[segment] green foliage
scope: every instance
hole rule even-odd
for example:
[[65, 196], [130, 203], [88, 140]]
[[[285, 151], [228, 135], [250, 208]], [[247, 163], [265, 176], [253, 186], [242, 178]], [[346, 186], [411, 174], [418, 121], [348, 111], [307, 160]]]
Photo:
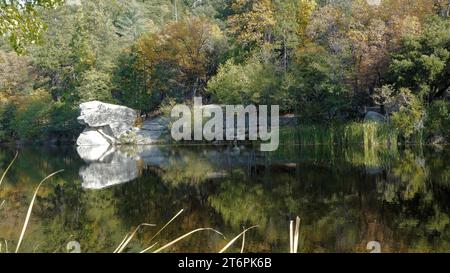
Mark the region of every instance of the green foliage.
[[429, 136], [436, 136], [446, 138], [448, 142], [450, 139], [450, 102], [443, 100], [437, 100], [430, 105], [427, 110], [427, 115], [425, 121], [425, 127], [426, 131]]
[[61, 102], [54, 102], [48, 92], [43, 89], [38, 89], [29, 94], [21, 94], [12, 98], [8, 102], [0, 103], [0, 142], [20, 140], [44, 141], [51, 138], [56, 138], [60, 140], [69, 140], [80, 131], [80, 126], [76, 120], [78, 113], [77, 109]]
[[[64, 135], [77, 134], [72, 122], [50, 117], [52, 112], [71, 120], [80, 102], [98, 100], [126, 105], [144, 113], [157, 110], [163, 101], [185, 102], [200, 94], [209, 103], [279, 104], [282, 112], [299, 116], [303, 122], [315, 123], [341, 121], [354, 121], [360, 119], [366, 106], [378, 105], [394, 122], [405, 137], [409, 137], [419, 131], [420, 123], [407, 118], [412, 113], [420, 112], [417, 105], [429, 105], [433, 100], [442, 98], [449, 87], [450, 38], [447, 2], [439, 0], [397, 0], [383, 1], [375, 7], [362, 0], [354, 1], [289, 0], [283, 1], [211, 0], [207, 1], [187, 0], [105, 1], [83, 0], [79, 1], [43, 0], [14, 1], [1, 2], [0, 36], [5, 39], [0, 41], [0, 99], [2, 103], [2, 138], [13, 139], [20, 136], [14, 128], [19, 101], [43, 89], [49, 94], [51, 109], [43, 109], [34, 123], [43, 128], [29, 131], [19, 129], [21, 138], [38, 134]], [[416, 106], [403, 104], [399, 95], [401, 88], [408, 88], [417, 98]], [[429, 109], [436, 120], [427, 124], [445, 124], [445, 116]], [[53, 124], [62, 124], [59, 134]], [[437, 125], [430, 125], [428, 130], [436, 131]], [[13, 50], [26, 56], [18, 56]]]
[[152, 101], [152, 94], [149, 94], [145, 78], [146, 78], [146, 73], [141, 69], [139, 69], [137, 64], [138, 58], [137, 53], [132, 50], [126, 50], [118, 57], [118, 65], [114, 72], [112, 81], [114, 85], [112, 93], [115, 98], [122, 104], [135, 109], [148, 110], [155, 108], [159, 102], [158, 100]]
[[[46, 13], [44, 20], [48, 23], [49, 27], [45, 35], [46, 42], [45, 46], [35, 48], [30, 52], [40, 75], [40, 84], [50, 91], [54, 99], [66, 101], [74, 106], [78, 102], [82, 95], [77, 92], [79, 87], [83, 92], [84, 79], [100, 78], [107, 82], [115, 65], [116, 59], [119, 53], [119, 38], [115, 33], [115, 28], [109, 18], [112, 14], [105, 2], [83, 1], [81, 6], [64, 6], [54, 11]], [[104, 97], [106, 94], [99, 94], [98, 97]], [[90, 71], [96, 75], [89, 76]], [[60, 24], [50, 24], [54, 21]], [[101, 87], [98, 91], [104, 91]]]
[[393, 60], [390, 67], [390, 73], [396, 85], [402, 87], [408, 87], [416, 94], [429, 101], [441, 97], [450, 86], [450, 31], [450, 20], [436, 16], [432, 16], [426, 21], [423, 32], [419, 35], [415, 35], [407, 36], [402, 39], [401, 48], [399, 52], [393, 54]]
[[400, 107], [399, 111], [395, 112], [392, 116], [391, 121], [394, 128], [399, 131], [400, 134], [407, 139], [408, 139], [416, 133], [420, 133], [423, 129], [424, 115], [424, 108], [421, 101], [413, 94], [407, 89], [401, 89], [400, 94], [404, 99], [404, 104]]
[[335, 68], [336, 59], [321, 48], [313, 45], [305, 48], [297, 54], [293, 67], [287, 77], [284, 84], [289, 94], [295, 98], [291, 107], [305, 119], [311, 121], [329, 120], [343, 115], [350, 106], [351, 97], [345, 86], [342, 83], [342, 75]]
[[269, 41], [270, 39], [272, 29], [275, 24], [274, 11], [274, 7], [270, 0], [234, 0], [230, 2], [233, 13], [228, 19], [229, 31], [235, 38], [238, 44], [240, 44], [244, 47], [251, 48], [255, 46], [260, 46]]
[[218, 26], [208, 18], [192, 17], [187, 17], [182, 20], [168, 23], [158, 33], [148, 33], [144, 35], [130, 48], [123, 52], [119, 60], [119, 65], [115, 71], [114, 80], [116, 84], [114, 93], [123, 104], [145, 111], [155, 110], [165, 97], [170, 97], [182, 101], [189, 99], [196, 95], [203, 95], [206, 83], [215, 72], [223, 53], [226, 49], [226, 40]]
[[95, 70], [96, 69], [92, 69], [84, 72], [81, 76], [81, 82], [79, 86], [77, 86], [76, 91], [80, 98], [80, 102], [85, 102], [95, 100], [106, 102], [113, 102], [111, 93], [112, 87], [110, 76], [109, 74]]
[[153, 21], [145, 17], [139, 5], [136, 0], [132, 0], [124, 3], [123, 11], [118, 15], [114, 22], [114, 26], [116, 27], [116, 33], [124, 40], [128, 42], [133, 42], [138, 38], [144, 33], [151, 30], [152, 27], [154, 27]]
[[37, 8], [41, 7], [46, 8], [53, 8], [63, 3], [65, 0], [28, 0], [24, 1], [14, 0], [8, 0], [0, 2], [0, 37], [5, 35], [8, 39], [10, 44], [15, 51], [19, 53], [24, 53], [26, 49], [29, 45], [40, 43], [42, 42], [42, 36], [46, 26], [39, 18], [37, 15]]
[[11, 103], [6, 102], [6, 103], [2, 102], [0, 105], [0, 142], [5, 142], [3, 141], [13, 139], [14, 133], [11, 123], [13, 122], [15, 112], [15, 108], [13, 104]]
[[[25, 56], [19, 56], [14, 52], [7, 52], [0, 49], [0, 75], [2, 75], [0, 78], [0, 92], [3, 92], [3, 94], [12, 95], [19, 93], [28, 93], [32, 91], [34, 82], [37, 76], [34, 69], [31, 64], [30, 58]], [[0, 97], [2, 96], [0, 93]]]
[[16, 112], [12, 123], [16, 134], [19, 139], [37, 139], [42, 138], [43, 130], [48, 123], [50, 111], [51, 111], [52, 100], [48, 93], [44, 90], [37, 90], [28, 96], [19, 97], [16, 107]]
[[266, 104], [270, 102], [274, 103], [277, 99], [277, 93], [279, 89], [279, 77], [277, 77], [277, 72], [274, 66], [270, 64], [264, 64], [258, 61], [251, 60], [244, 64], [235, 64], [231, 59], [219, 68], [217, 75], [209, 81], [207, 89], [213, 96], [214, 101], [224, 104]]

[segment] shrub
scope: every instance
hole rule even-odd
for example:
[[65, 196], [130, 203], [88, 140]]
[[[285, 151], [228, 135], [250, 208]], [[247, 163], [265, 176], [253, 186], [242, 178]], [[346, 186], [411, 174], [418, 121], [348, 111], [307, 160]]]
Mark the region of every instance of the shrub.
[[280, 82], [274, 67], [269, 64], [265, 64], [258, 61], [250, 61], [244, 64], [236, 64], [234, 61], [230, 60], [219, 68], [218, 74], [210, 80], [207, 88], [209, 93], [213, 95], [214, 100], [218, 103], [225, 104], [272, 104], [280, 99], [277, 95], [279, 90]]
[[32, 139], [41, 138], [43, 131], [45, 125], [49, 123], [49, 117], [52, 105], [52, 97], [44, 90], [40, 89], [34, 91], [28, 95], [18, 97], [16, 103], [16, 112], [13, 119], [14, 128], [13, 129], [20, 139]]
[[403, 102], [398, 111], [393, 114], [391, 118], [392, 123], [393, 127], [397, 129], [401, 136], [402, 136], [406, 139], [410, 139], [415, 133], [419, 133], [423, 130], [424, 111], [423, 106], [420, 100], [408, 89], [402, 88], [400, 91], [399, 97], [403, 100]]
[[38, 89], [28, 94], [19, 95], [11, 97], [0, 105], [0, 142], [10, 141], [18, 139], [25, 140], [44, 140], [54, 136], [60, 138], [62, 137], [69, 138], [77, 134], [81, 130], [80, 126], [77, 122], [76, 118], [78, 114], [78, 110], [62, 102], [55, 102], [47, 91], [43, 89]]
[[427, 110], [427, 116], [425, 120], [425, 126], [426, 132], [428, 137], [439, 136], [445, 137], [447, 141], [450, 140], [450, 103], [446, 101], [442, 100], [437, 100], [430, 105]]
[[98, 71], [94, 69], [92, 69], [83, 73], [82, 78], [81, 84], [77, 88], [78, 95], [79, 95], [82, 102], [97, 100], [104, 102], [113, 102], [111, 92], [112, 86], [111, 82], [110, 75], [103, 72]]

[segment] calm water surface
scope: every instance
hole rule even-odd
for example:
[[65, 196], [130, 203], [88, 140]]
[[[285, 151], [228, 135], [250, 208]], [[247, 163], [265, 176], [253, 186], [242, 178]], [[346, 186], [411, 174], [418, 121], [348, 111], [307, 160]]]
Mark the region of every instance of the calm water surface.
[[[200, 232], [170, 247], [166, 252], [217, 252], [246, 226], [259, 225], [246, 235], [245, 252], [289, 252], [289, 221], [297, 216], [301, 217], [299, 252], [369, 252], [366, 248], [368, 241], [379, 241], [383, 252], [450, 252], [450, 150], [415, 147], [404, 149], [369, 149], [362, 147], [347, 149], [323, 146], [283, 146], [275, 153], [261, 153], [249, 147], [234, 148], [211, 146], [163, 146], [81, 149], [69, 147], [40, 148], [32, 147], [20, 148], [20, 156], [0, 188], [0, 242], [4, 253], [6, 243], [10, 251], [14, 250], [34, 191], [40, 180], [49, 174], [60, 169], [65, 171], [45, 183], [38, 193], [28, 228], [21, 248], [22, 252], [66, 252], [69, 241], [79, 241], [82, 252], [112, 252], [129, 232], [142, 223], [153, 223], [157, 227], [142, 227], [124, 251], [137, 252], [155, 243], [161, 246], [194, 229], [210, 227], [221, 231], [227, 239], [209, 231]], [[2, 147], [0, 151], [0, 174], [14, 156], [15, 149]], [[185, 211], [154, 239], [155, 233], [182, 209]], [[239, 240], [231, 251], [239, 251], [241, 246]]]

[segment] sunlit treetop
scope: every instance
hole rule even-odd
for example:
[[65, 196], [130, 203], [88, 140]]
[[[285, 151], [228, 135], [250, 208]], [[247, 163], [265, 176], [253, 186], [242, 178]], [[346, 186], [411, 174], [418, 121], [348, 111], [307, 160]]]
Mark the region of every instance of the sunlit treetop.
[[45, 26], [39, 19], [37, 15], [37, 10], [40, 8], [54, 8], [64, 3], [64, 0], [2, 0], [0, 3], [0, 36], [5, 37], [7, 39], [14, 50], [19, 53], [23, 53], [30, 44], [36, 44], [40, 42]]

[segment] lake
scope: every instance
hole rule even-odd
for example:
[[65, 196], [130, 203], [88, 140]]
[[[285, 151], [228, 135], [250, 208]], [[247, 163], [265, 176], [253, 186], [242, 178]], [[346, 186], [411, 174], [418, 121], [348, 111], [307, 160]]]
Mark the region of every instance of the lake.
[[[246, 227], [259, 226], [246, 232], [244, 252], [289, 252], [289, 222], [297, 216], [301, 217], [299, 245], [299, 252], [370, 252], [366, 245], [372, 241], [380, 242], [381, 252], [450, 252], [450, 150], [446, 148], [434, 148], [415, 146], [404, 148], [371, 148], [356, 146], [352, 147], [283, 145], [275, 152], [260, 152], [249, 146], [232, 147], [207, 145], [151, 146], [109, 148], [43, 147], [19, 147], [19, 156], [0, 188], [0, 234], [1, 252], [14, 251], [35, 189], [44, 176], [61, 169], [65, 170], [44, 183], [38, 192], [29, 223], [20, 250], [24, 252], [68, 252], [68, 247], [79, 243], [81, 252], [113, 252], [124, 239], [125, 235], [134, 231], [139, 224], [148, 223], [156, 226], [142, 226], [123, 251], [138, 252], [157, 243], [150, 252], [197, 228], [214, 228], [226, 237], [209, 230], [199, 231], [163, 250], [163, 252], [217, 252]], [[1, 147], [0, 152], [0, 175], [14, 156], [16, 148]], [[240, 238], [228, 251], [240, 252], [242, 243]], [[182, 212], [160, 234], [156, 233], [183, 208]]]

